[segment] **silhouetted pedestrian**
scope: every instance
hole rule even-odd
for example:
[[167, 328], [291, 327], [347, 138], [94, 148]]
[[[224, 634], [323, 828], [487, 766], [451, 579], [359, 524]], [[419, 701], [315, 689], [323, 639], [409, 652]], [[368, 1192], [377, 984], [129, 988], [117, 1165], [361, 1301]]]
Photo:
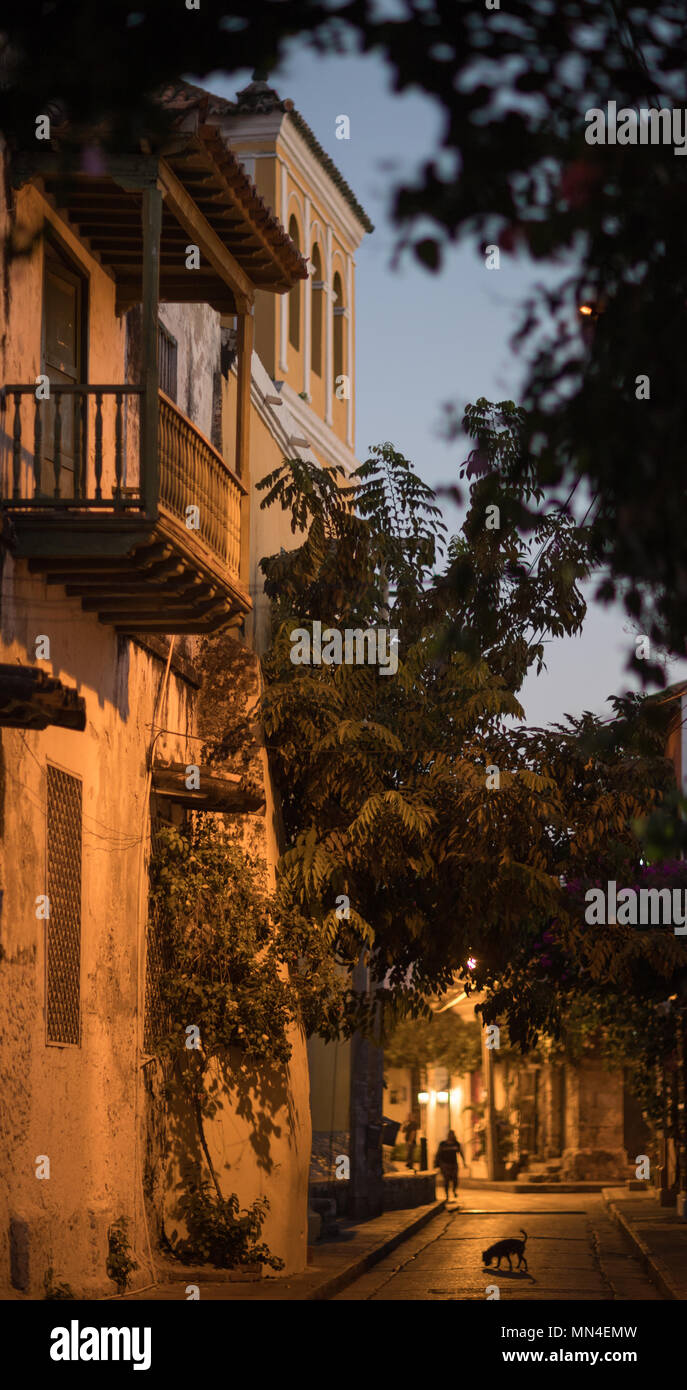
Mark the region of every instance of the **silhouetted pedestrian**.
[[465, 1161], [461, 1146], [453, 1130], [449, 1130], [447, 1138], [440, 1142], [435, 1159], [435, 1165], [441, 1173], [447, 1201], [450, 1195], [449, 1189], [452, 1188], [454, 1197], [457, 1197], [458, 1189], [458, 1156], [465, 1165]]

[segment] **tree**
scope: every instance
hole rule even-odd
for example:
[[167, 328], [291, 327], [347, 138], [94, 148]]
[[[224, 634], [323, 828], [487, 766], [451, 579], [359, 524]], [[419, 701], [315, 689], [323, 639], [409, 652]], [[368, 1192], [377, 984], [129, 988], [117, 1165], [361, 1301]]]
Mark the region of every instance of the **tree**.
[[614, 880], [620, 888], [651, 882], [656, 886], [687, 881], [683, 867], [662, 863], [646, 868], [646, 845], [640, 836], [652, 821], [652, 812], [670, 797], [674, 770], [664, 754], [668, 716], [665, 705], [635, 696], [614, 699], [615, 717], [606, 723], [589, 713], [548, 730], [521, 730], [523, 754], [531, 767], [545, 770], [558, 788], [557, 812], [539, 846], [550, 873], [558, 876], [561, 886], [555, 912], [532, 916], [527, 931], [502, 954], [483, 952], [474, 973], [477, 986], [487, 989], [489, 998], [481, 1013], [488, 1022], [506, 1016], [511, 1038], [525, 1048], [533, 1045], [542, 1031], [555, 1039], [565, 1035], [572, 1006], [583, 996], [585, 1009], [605, 1004], [605, 1017], [610, 1017], [609, 1001], [612, 997], [623, 1028], [633, 1000], [649, 1010], [685, 984], [687, 977], [687, 948], [666, 926], [624, 926], [614, 922], [590, 924], [585, 918], [587, 888]]
[[[488, 477], [474, 478], [463, 536], [450, 548], [447, 566], [431, 577], [439, 560], [436, 498], [389, 443], [378, 447], [349, 480], [313, 464], [288, 460], [263, 482], [264, 505], [280, 504], [292, 513], [294, 531], [310, 526], [301, 546], [262, 561], [275, 621], [263, 715], [288, 838], [281, 874], [301, 911], [320, 922], [341, 962], [350, 965], [367, 948], [382, 996], [412, 1007], [450, 985], [474, 949], [503, 959], [536, 915], [553, 911], [561, 890], [540, 848], [548, 826], [560, 818], [560, 793], [547, 771], [529, 767], [503, 720], [523, 714], [515, 694], [532, 663], [541, 663], [544, 635], [577, 630], [585, 610], [578, 582], [587, 570], [583, 534], [565, 511], [542, 512], [528, 541], [519, 534], [515, 489], [506, 485], [500, 533], [495, 540], [487, 529]], [[398, 673], [391, 675], [370, 664], [298, 665], [292, 661], [293, 633], [318, 621], [344, 630], [377, 623], [381, 610], [398, 638]], [[518, 449], [522, 421], [510, 402], [497, 408], [481, 402], [480, 413], [499, 412], [500, 426], [484, 446], [489, 469]], [[348, 903], [345, 915], [336, 907], [342, 896]]]
[[[445, 118], [440, 150], [431, 151], [416, 184], [396, 189], [395, 216], [403, 238], [430, 272], [440, 269], [443, 244], [460, 236], [562, 265], [561, 282], [554, 292], [538, 291], [524, 313], [518, 342], [529, 351], [529, 377], [523, 400], [529, 411], [529, 445], [542, 487], [587, 483], [594, 499], [592, 531], [596, 554], [608, 566], [598, 590], [604, 600], [621, 590], [630, 615], [654, 641], [682, 653], [687, 625], [687, 579], [682, 532], [682, 451], [687, 429], [687, 395], [683, 390], [682, 349], [687, 323], [687, 270], [683, 253], [683, 185], [687, 178], [680, 133], [652, 143], [627, 144], [628, 121], [616, 140], [589, 144], [589, 113], [604, 111], [611, 97], [621, 114], [631, 109], [687, 106], [681, 1], [568, 0], [563, 9], [547, 0], [515, 0], [492, 13], [468, 0], [403, 0], [394, 18], [383, 15], [373, 0], [346, 0], [333, 11], [325, 0], [238, 0], [230, 6], [146, 0], [135, 10], [121, 0], [107, 0], [97, 8], [70, 0], [24, 0], [3, 19], [0, 124], [11, 149], [35, 149], [36, 118], [47, 105], [77, 138], [120, 149], [165, 134], [165, 118], [156, 94], [183, 71], [230, 74], [253, 64], [270, 69], [296, 35], [316, 51], [338, 51], [347, 43], [385, 58], [396, 90], [417, 86], [438, 104]], [[577, 309], [583, 299], [590, 310], [584, 335]]]
[[461, 1075], [477, 1069], [480, 1064], [480, 1030], [478, 1022], [462, 1020], [454, 1011], [447, 1011], [425, 1018], [405, 1019], [398, 1023], [384, 1047], [385, 1064], [389, 1066], [424, 1069], [431, 1065], [445, 1067], [451, 1076]]

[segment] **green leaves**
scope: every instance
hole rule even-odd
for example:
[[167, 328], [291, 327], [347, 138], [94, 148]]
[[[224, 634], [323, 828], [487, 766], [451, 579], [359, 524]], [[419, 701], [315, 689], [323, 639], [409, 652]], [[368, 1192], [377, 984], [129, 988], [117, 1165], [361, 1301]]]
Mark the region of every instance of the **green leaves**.
[[407, 835], [421, 838], [427, 834], [430, 823], [437, 818], [431, 807], [418, 804], [414, 805], [398, 791], [388, 790], [371, 796], [364, 803], [357, 817], [351, 822], [350, 829], [351, 834], [361, 834], [372, 829], [380, 822], [387, 824], [396, 818], [400, 820], [403, 829]]
[[183, 1195], [179, 1208], [187, 1229], [187, 1237], [173, 1241], [172, 1254], [189, 1265], [197, 1262], [208, 1263], [217, 1268], [228, 1269], [257, 1264], [277, 1270], [284, 1269], [284, 1261], [271, 1254], [268, 1248], [259, 1238], [269, 1207], [268, 1198], [258, 1198], [241, 1213], [238, 1196], [234, 1193], [222, 1199], [211, 1191], [209, 1184], [199, 1183]]
[[[470, 504], [462, 537], [451, 543], [446, 570], [438, 574], [438, 506], [434, 494], [389, 442], [376, 447], [354, 476], [354, 511], [338, 505], [330, 474], [320, 482], [316, 465], [299, 475], [285, 464], [288, 493], [300, 517], [306, 504], [313, 516], [309, 535], [295, 552], [262, 561], [275, 608], [272, 646], [264, 664], [268, 682], [262, 705], [272, 770], [279, 790], [288, 844], [281, 862], [282, 882], [303, 914], [319, 924], [337, 962], [351, 966], [365, 950], [390, 1003], [428, 998], [463, 972], [473, 949], [486, 976], [503, 966], [535, 918], [555, 910], [560, 895], [557, 835], [563, 836], [567, 808], [552, 771], [533, 759], [519, 732], [505, 725], [506, 716], [523, 717], [515, 692], [542, 648], [532, 631], [531, 606], [543, 631], [575, 630], [584, 608], [575, 585], [585, 566], [584, 543], [563, 510], [542, 511], [530, 541], [518, 529], [524, 506], [513, 475], [522, 446], [522, 415], [510, 401], [497, 406], [478, 401], [469, 424], [480, 441], [482, 463], [470, 482]], [[292, 627], [317, 618], [343, 628], [381, 618], [399, 631], [399, 665], [395, 677], [382, 676], [375, 666], [293, 667], [289, 636]], [[504, 524], [495, 532], [484, 529], [484, 505], [498, 496]], [[332, 910], [338, 892], [350, 899], [350, 914], [342, 921]], [[490, 790], [486, 769], [497, 764], [501, 788]], [[539, 496], [533, 477], [526, 496]]]
[[401, 1020], [393, 1029], [384, 1046], [385, 1066], [423, 1069], [427, 1066], [443, 1066], [455, 1077], [477, 1069], [480, 1064], [480, 1028], [478, 1022], [464, 1021], [452, 1010], [428, 1016]]
[[[201, 1037], [197, 1056], [204, 1072], [211, 1057], [225, 1058], [231, 1048], [239, 1048], [245, 1060], [287, 1063], [291, 1054], [289, 1028], [302, 1021], [301, 1004], [306, 996], [309, 1027], [328, 1030], [331, 1010], [338, 1007], [344, 991], [326, 957], [326, 947], [310, 923], [310, 929], [284, 893], [275, 895], [265, 890], [266, 870], [261, 861], [248, 854], [238, 838], [219, 831], [212, 816], [198, 817], [186, 835], [166, 826], [158, 832], [151, 868], [151, 894], [161, 932], [164, 967], [160, 990], [170, 1025], [155, 1047], [161, 1055], [188, 1061], [186, 1026], [195, 1024]], [[320, 881], [328, 869], [312, 835], [304, 837], [308, 884]]]

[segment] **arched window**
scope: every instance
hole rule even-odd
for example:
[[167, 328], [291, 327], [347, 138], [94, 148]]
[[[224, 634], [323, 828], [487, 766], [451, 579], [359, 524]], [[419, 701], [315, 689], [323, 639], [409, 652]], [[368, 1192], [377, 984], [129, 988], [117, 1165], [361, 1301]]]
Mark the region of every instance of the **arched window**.
[[[299, 350], [300, 346], [301, 289], [301, 283], [299, 280], [290, 292], [289, 299], [289, 341], [294, 349]], [[298, 226], [295, 216], [291, 216], [289, 224], [289, 236], [300, 252], [300, 238]]]
[[335, 388], [337, 378], [344, 374], [344, 315], [345, 309], [341, 276], [336, 271], [333, 282], [334, 302], [334, 331], [333, 336], [334, 382]]
[[312, 304], [311, 327], [311, 369], [318, 377], [322, 375], [323, 316], [323, 301], [324, 291], [322, 287], [322, 261], [319, 248], [316, 243], [313, 247], [311, 259], [312, 265]]

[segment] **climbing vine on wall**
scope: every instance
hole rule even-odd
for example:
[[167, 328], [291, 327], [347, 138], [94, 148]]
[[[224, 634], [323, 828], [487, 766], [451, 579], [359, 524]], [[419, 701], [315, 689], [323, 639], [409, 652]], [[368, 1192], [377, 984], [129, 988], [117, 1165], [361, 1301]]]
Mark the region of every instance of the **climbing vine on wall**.
[[160, 990], [169, 1025], [156, 1044], [156, 1053], [174, 1063], [193, 1112], [199, 1141], [215, 1194], [200, 1173], [185, 1199], [187, 1227], [197, 1229], [197, 1241], [184, 1242], [179, 1254], [216, 1259], [221, 1247], [232, 1263], [250, 1259], [274, 1263], [264, 1246], [255, 1245], [266, 1211], [264, 1200], [240, 1216], [234, 1195], [225, 1196], [207, 1143], [204, 1121], [216, 1111], [218, 1082], [207, 1075], [214, 1058], [229, 1077], [241, 1068], [270, 1064], [285, 1067], [291, 1056], [290, 1030], [298, 1025], [329, 1038], [336, 1035], [343, 1012], [348, 984], [338, 971], [325, 933], [290, 905], [286, 883], [274, 892], [268, 891], [265, 863], [247, 850], [239, 835], [229, 833], [210, 815], [194, 817], [184, 831], [167, 825], [157, 834], [151, 868], [151, 898], [163, 937], [165, 966]]

